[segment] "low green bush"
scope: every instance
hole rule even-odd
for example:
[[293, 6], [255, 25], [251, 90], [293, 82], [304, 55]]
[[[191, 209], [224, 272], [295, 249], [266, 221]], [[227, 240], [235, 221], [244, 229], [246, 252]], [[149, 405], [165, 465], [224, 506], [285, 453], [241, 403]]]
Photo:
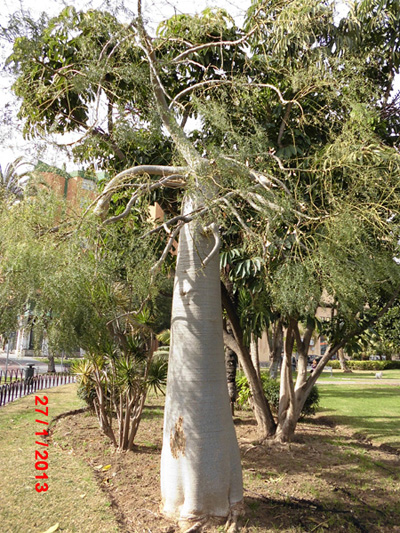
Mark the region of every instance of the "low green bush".
[[[371, 360], [363, 361], [355, 360], [346, 361], [348, 368], [352, 370], [373, 370], [378, 371], [394, 369], [400, 369], [400, 361], [380, 360]], [[340, 362], [337, 360], [332, 360], [327, 364], [334, 369], [340, 369]]]
[[[268, 373], [263, 372], [261, 375], [264, 393], [268, 401], [273, 412], [277, 413], [279, 405], [279, 397], [280, 385], [279, 381], [271, 378]], [[236, 379], [238, 394], [237, 402], [240, 407], [245, 408], [250, 407], [251, 393], [247, 379], [241, 372]], [[315, 414], [319, 403], [319, 392], [317, 386], [314, 385], [303, 407], [301, 414], [302, 417]]]
[[77, 393], [78, 397], [84, 401], [92, 412], [95, 412], [95, 406], [96, 392], [95, 383], [92, 377], [93, 367], [90, 361], [83, 359], [73, 361], [71, 368], [72, 373], [77, 377]]

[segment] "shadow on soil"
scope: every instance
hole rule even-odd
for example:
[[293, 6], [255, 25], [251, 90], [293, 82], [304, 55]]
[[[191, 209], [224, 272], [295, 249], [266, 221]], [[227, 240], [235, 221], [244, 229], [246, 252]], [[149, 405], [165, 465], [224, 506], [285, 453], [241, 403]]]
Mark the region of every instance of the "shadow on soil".
[[364, 532], [368, 533], [383, 532], [392, 533], [400, 531], [400, 510], [398, 504], [398, 496], [400, 489], [400, 464], [398, 451], [390, 447], [374, 446], [369, 442], [345, 432], [325, 417], [318, 417], [310, 423], [310, 419], [299, 425], [296, 441], [286, 446], [273, 443], [262, 446], [242, 446], [242, 460], [244, 475], [247, 513], [243, 524], [248, 531], [266, 531], [270, 530], [291, 531]]
[[[295, 442], [284, 446], [273, 442], [262, 445], [251, 444], [257, 439], [256, 425], [250, 412], [238, 411], [234, 422], [241, 450], [245, 493], [245, 514], [240, 523], [242, 533], [265, 533], [269, 531], [300, 533], [344, 532], [349, 533], [400, 533], [400, 508], [398, 504], [400, 491], [399, 455], [360, 439], [345, 428], [336, 426], [329, 417], [321, 416], [299, 423]], [[157, 404], [146, 408], [138, 433], [137, 445], [133, 453], [115, 454], [91, 419], [83, 414], [74, 416], [74, 424], [67, 418], [59, 420], [54, 429], [54, 439], [68, 439], [76, 454], [80, 455], [96, 473], [99, 484], [109, 497], [121, 525], [121, 533], [136, 533], [147, 531], [154, 533], [177, 532], [177, 528], [160, 514], [159, 468], [162, 438], [163, 407]], [[112, 465], [105, 473], [97, 465]]]

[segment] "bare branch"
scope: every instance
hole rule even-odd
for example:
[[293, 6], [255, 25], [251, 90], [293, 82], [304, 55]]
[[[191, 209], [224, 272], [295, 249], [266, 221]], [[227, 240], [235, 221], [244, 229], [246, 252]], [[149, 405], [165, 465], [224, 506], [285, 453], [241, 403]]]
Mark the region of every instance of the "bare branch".
[[283, 148], [281, 147], [283, 146], [281, 142], [290, 114], [291, 110], [293, 106], [293, 102], [290, 102], [287, 106], [279, 131], [277, 142], [279, 148]]
[[221, 243], [218, 227], [216, 223], [212, 223], [203, 230], [206, 232], [209, 230], [211, 230], [215, 240], [213, 248], [206, 258], [202, 261], [202, 266], [205, 268], [207, 265], [215, 256], [219, 251]]
[[[124, 211], [118, 215], [105, 220], [104, 223], [106, 225], [115, 222], [124, 218], [129, 214], [133, 206], [139, 197], [143, 194], [159, 188], [163, 186], [168, 186], [171, 182], [171, 178], [172, 177], [168, 176], [151, 185], [147, 184], [143, 184], [139, 186], [138, 190], [130, 199]], [[173, 175], [172, 185], [175, 189], [177, 182], [176, 178], [178, 177], [181, 178], [182, 187], [185, 183], [182, 176], [177, 175]]]
[[251, 31], [246, 34], [241, 38], [235, 41], [222, 41], [207, 43], [195, 46], [192, 47], [178, 55], [177, 57], [172, 60], [175, 64], [176, 63], [181, 61], [191, 54], [207, 48], [215, 47], [228, 46], [235, 46], [239, 45], [243, 43], [256, 31], [257, 27], [256, 25]]
[[[252, 207], [257, 211], [263, 213], [265, 208], [282, 213], [284, 211], [282, 207], [275, 204], [264, 199], [262, 196], [252, 192], [248, 192], [241, 195], [244, 200]], [[264, 207], [262, 207], [253, 200], [256, 200], [261, 203]]]
[[204, 86], [208, 86], [218, 84], [220, 85], [225, 84], [230, 84], [234, 83], [230, 80], [207, 80], [190, 86], [183, 90], [175, 96], [175, 97], [171, 102], [169, 106], [170, 110], [172, 108], [174, 104], [176, 104], [181, 97], [191, 92], [200, 87]]
[[[229, 80], [205, 80], [207, 81], [200, 82], [185, 89], [178, 94], [171, 102], [169, 107], [171, 108], [181, 97], [185, 95], [199, 87], [203, 86], [218, 85], [224, 85], [228, 84], [233, 85], [235, 82], [238, 86], [241, 82]], [[291, 106], [296, 105], [303, 111], [301, 104], [296, 100], [286, 100], [283, 96], [279, 88], [271, 84], [259, 83], [255, 83], [251, 82], [246, 85], [252, 88], [256, 87], [259, 88], [268, 88], [276, 92], [278, 96], [281, 103], [285, 105], [290, 104]]]
[[138, 11], [137, 26], [140, 42], [139, 44], [145, 52], [149, 62], [153, 90], [160, 117], [164, 125], [171, 136], [178, 150], [188, 164], [192, 167], [200, 166], [204, 161], [194, 147], [185, 134], [184, 130], [178, 124], [174, 116], [169, 109], [165, 97], [166, 93], [158, 73], [158, 64], [154, 49], [151, 44], [151, 40], [147, 33], [143, 23], [142, 10], [142, 1], [138, 0]]
[[[290, 191], [283, 182], [274, 176], [270, 175], [266, 175], [265, 173], [256, 171], [250, 168], [246, 165], [230, 157], [226, 156], [222, 156], [223, 159], [233, 163], [244, 171], [249, 173], [250, 177], [257, 181], [263, 187], [268, 190], [274, 186], [278, 186], [288, 194], [288, 196], [292, 196]], [[275, 157], [270, 152], [271, 157]], [[287, 169], [282, 168], [286, 171]]]
[[223, 197], [222, 200], [234, 215], [245, 232], [250, 235], [254, 235], [254, 233], [249, 227], [243, 220], [240, 215], [236, 209], [229, 201], [226, 197]]
[[185, 167], [175, 167], [152, 165], [142, 165], [128, 169], [116, 175], [107, 185], [103, 191], [93, 203], [89, 207], [85, 214], [95, 203], [96, 205], [94, 213], [100, 217], [104, 218], [109, 206], [109, 203], [113, 194], [117, 188], [119, 188], [121, 181], [125, 178], [141, 174], [157, 175], [165, 177], [166, 176], [182, 175], [186, 174], [188, 169]]
[[174, 243], [176, 238], [181, 230], [183, 228], [184, 224], [180, 224], [175, 228], [173, 232], [169, 232], [169, 237], [166, 245], [160, 258], [151, 269], [151, 274], [154, 275], [159, 269], [165, 260], [172, 247]]
[[169, 227], [179, 222], [187, 223], [193, 221], [196, 217], [200, 217], [206, 213], [216, 205], [222, 202], [226, 199], [235, 195], [240, 195], [240, 193], [236, 191], [231, 191], [227, 193], [222, 197], [219, 197], [212, 201], [210, 205], [206, 206], [202, 206], [194, 210], [189, 213], [176, 216], [153, 229], [143, 235], [143, 238], [158, 232], [163, 229], [170, 234]]
[[166, 231], [171, 226], [176, 223], [181, 222], [187, 223], [192, 221], [196, 215], [199, 216], [207, 212], [208, 208], [201, 207], [196, 209], [189, 213], [184, 215], [179, 215], [171, 219], [157, 227], [149, 231], [143, 235], [143, 238], [156, 233], [163, 229]]

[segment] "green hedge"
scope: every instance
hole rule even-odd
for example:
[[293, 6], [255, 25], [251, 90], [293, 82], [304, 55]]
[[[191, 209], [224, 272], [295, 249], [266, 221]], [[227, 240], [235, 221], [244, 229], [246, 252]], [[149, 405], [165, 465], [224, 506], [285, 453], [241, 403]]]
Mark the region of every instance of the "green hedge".
[[[393, 369], [400, 369], [400, 361], [380, 360], [373, 360], [361, 361], [351, 360], [346, 362], [348, 368], [352, 370], [375, 370], [377, 371]], [[328, 366], [332, 366], [333, 369], [340, 369], [340, 362], [337, 360], [332, 360], [328, 362]]]
[[[262, 372], [261, 376], [264, 392], [267, 399], [273, 412], [277, 413], [279, 405], [279, 399], [280, 385], [279, 381], [271, 378], [268, 373]], [[237, 404], [243, 408], [250, 407], [250, 402], [251, 394], [247, 379], [243, 374], [239, 373], [236, 379], [238, 394]], [[301, 417], [315, 414], [319, 403], [319, 392], [317, 386], [314, 385], [311, 390], [310, 394], [306, 400], [301, 413]]]

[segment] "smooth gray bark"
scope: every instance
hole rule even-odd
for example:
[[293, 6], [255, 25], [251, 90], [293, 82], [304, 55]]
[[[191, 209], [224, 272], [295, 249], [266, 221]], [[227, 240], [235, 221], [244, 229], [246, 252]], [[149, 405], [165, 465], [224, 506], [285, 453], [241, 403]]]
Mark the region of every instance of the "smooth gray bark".
[[[184, 523], [188, 521], [205, 521], [212, 517], [227, 518], [234, 508], [242, 503], [243, 495], [240, 454], [232, 419], [225, 372], [219, 273], [219, 253], [215, 249], [215, 238], [197, 223], [193, 222], [185, 225], [180, 234], [173, 300], [170, 356], [165, 411], [163, 447], [161, 461], [161, 480], [162, 506], [165, 514], [179, 519]], [[192, 209], [190, 202], [186, 202], [185, 209]], [[213, 249], [214, 255], [209, 257]]]

